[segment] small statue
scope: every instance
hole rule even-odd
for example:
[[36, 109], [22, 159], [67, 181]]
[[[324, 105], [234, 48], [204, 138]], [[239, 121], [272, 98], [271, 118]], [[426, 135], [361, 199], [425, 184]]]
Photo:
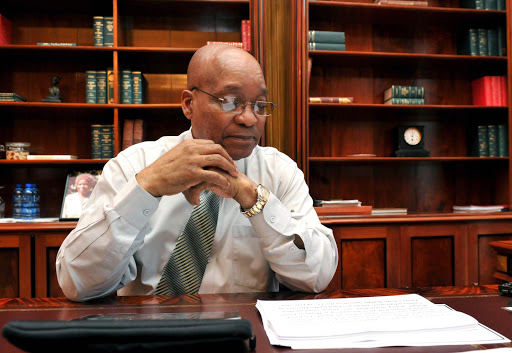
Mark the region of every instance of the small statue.
[[60, 91], [57, 85], [60, 81], [60, 77], [58, 76], [53, 76], [52, 79], [52, 85], [49, 89], [49, 93], [50, 93], [47, 97], [42, 99], [43, 102], [53, 102], [58, 103], [62, 102], [60, 94]]

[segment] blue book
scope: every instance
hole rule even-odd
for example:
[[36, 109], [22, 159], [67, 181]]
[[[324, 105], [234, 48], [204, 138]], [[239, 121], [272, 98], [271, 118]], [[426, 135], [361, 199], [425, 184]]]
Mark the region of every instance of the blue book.
[[478, 9], [484, 9], [484, 0], [460, 0], [460, 6], [461, 8]]
[[497, 125], [488, 125], [488, 143], [489, 157], [498, 157], [498, 129]]
[[96, 71], [93, 71], [89, 70], [85, 72], [86, 74], [86, 103], [91, 104], [96, 104], [97, 102], [97, 75]]
[[478, 128], [478, 156], [481, 157], [489, 157], [488, 138], [488, 130], [487, 125], [479, 125]]
[[344, 51], [346, 50], [346, 46], [345, 44], [325, 43], [310, 42], [309, 45], [309, 50], [323, 50], [340, 51]]
[[100, 131], [99, 135], [100, 139], [101, 155], [101, 159], [109, 159], [114, 157], [114, 144], [113, 125], [100, 125]]
[[101, 152], [100, 135], [101, 125], [95, 124], [96, 125], [91, 125], [91, 158], [94, 159], [101, 159]]
[[107, 104], [107, 71], [105, 70], [99, 70], [101, 71], [96, 71], [96, 75], [97, 97], [97, 103], [100, 104]]
[[479, 56], [488, 56], [488, 30], [485, 28], [479, 28], [481, 29], [477, 29], [478, 37]]
[[104, 34], [103, 41], [103, 46], [109, 47], [113, 47], [114, 45], [114, 37], [113, 33], [114, 29], [113, 17], [111, 16], [107, 16], [103, 17], [103, 36]]
[[104, 29], [103, 16], [94, 16], [93, 19], [94, 42], [94, 46], [103, 46]]
[[484, 5], [486, 10], [497, 10], [497, 0], [484, 0]]
[[142, 104], [144, 103], [143, 98], [143, 77], [141, 71], [132, 71], [132, 85], [133, 93], [132, 98], [133, 96], [133, 104]]
[[488, 55], [491, 56], [499, 56], [498, 34], [498, 29], [496, 28], [488, 28], [490, 29], [487, 29], [488, 38], [487, 36], [488, 48]]
[[497, 10], [506, 10], [506, 0], [497, 0]]
[[391, 98], [385, 101], [384, 100], [384, 104], [399, 105], [424, 105], [424, 99], [422, 98]]
[[326, 43], [345, 44], [345, 32], [329, 31], [309, 30], [309, 43]]
[[133, 95], [132, 78], [132, 74], [130, 70], [122, 70], [121, 73], [121, 104], [133, 104]]

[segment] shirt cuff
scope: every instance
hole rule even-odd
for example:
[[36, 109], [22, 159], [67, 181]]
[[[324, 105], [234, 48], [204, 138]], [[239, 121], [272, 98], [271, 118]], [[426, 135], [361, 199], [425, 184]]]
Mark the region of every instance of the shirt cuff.
[[149, 220], [156, 211], [159, 204], [159, 198], [156, 198], [143, 189], [137, 182], [134, 176], [120, 191], [114, 198], [114, 208], [119, 215], [130, 224], [140, 230]]

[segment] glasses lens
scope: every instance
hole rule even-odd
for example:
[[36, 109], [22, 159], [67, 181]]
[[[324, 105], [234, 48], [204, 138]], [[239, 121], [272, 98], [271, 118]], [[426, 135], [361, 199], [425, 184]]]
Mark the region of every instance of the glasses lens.
[[224, 97], [221, 104], [222, 108], [223, 111], [228, 112], [232, 112], [238, 109], [241, 105], [241, 99], [237, 97], [231, 97], [227, 96], [229, 97]]
[[255, 114], [261, 116], [268, 116], [272, 114], [273, 109], [274, 105], [269, 102], [260, 101], [256, 101], [253, 107], [254, 111]]

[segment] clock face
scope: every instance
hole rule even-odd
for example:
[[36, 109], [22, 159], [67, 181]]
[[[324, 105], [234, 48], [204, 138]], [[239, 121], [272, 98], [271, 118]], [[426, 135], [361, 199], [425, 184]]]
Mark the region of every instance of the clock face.
[[406, 129], [404, 133], [404, 141], [408, 144], [413, 146], [417, 145], [421, 142], [422, 138], [421, 132], [416, 128], [412, 127], [407, 129]]

